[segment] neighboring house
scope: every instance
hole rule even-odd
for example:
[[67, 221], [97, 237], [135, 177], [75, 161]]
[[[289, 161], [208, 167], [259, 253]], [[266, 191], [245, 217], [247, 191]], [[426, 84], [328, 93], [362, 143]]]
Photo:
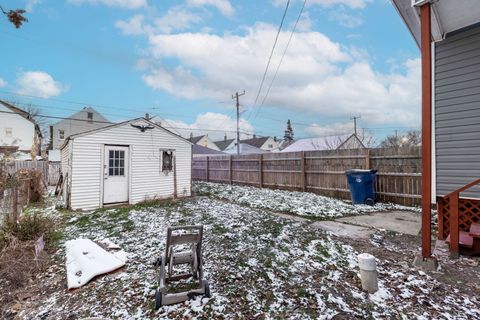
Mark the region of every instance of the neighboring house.
[[265, 151], [271, 151], [275, 150], [279, 148], [279, 144], [276, 139], [275, 139], [271, 137], [256, 137], [254, 134], [253, 138], [249, 139], [241, 140], [241, 143], [250, 145]]
[[225, 155], [225, 153], [223, 152], [212, 149], [195, 144], [194, 144], [192, 148], [192, 153], [194, 158], [197, 157], [201, 157], [217, 155]]
[[[244, 155], [245, 154], [260, 154], [267, 153], [269, 152], [245, 143], [240, 143], [240, 154]], [[224, 152], [228, 154], [237, 154], [237, 146], [235, 145], [226, 150]]]
[[61, 149], [64, 198], [67, 206], [72, 209], [94, 209], [110, 204], [126, 203], [133, 204], [150, 199], [156, 199], [191, 196], [191, 178], [192, 144], [183, 138], [152, 122], [143, 118], [139, 118], [82, 133], [71, 135], [66, 139]]
[[431, 206], [436, 203], [438, 210], [438, 236], [441, 240], [451, 235], [450, 249], [453, 255], [457, 256], [459, 252], [459, 234], [464, 245], [473, 239], [469, 232], [473, 222], [480, 223], [480, 190], [478, 186], [480, 175], [480, 6], [479, 0], [446, 1], [410, 0], [392, 0], [395, 6], [420, 48], [422, 60], [422, 177], [422, 257], [416, 261], [431, 261]]
[[198, 145], [215, 150], [220, 151], [221, 151], [213, 140], [208, 137], [208, 135], [203, 135], [194, 137], [192, 134], [188, 140], [189, 141], [194, 144]]
[[349, 135], [343, 135], [313, 138], [300, 139], [294, 142], [282, 150], [280, 152], [293, 152], [304, 151], [327, 150], [354, 149], [361, 149], [365, 148], [365, 147], [358, 137], [354, 134]]
[[29, 113], [5, 101], [0, 101], [0, 153], [5, 154], [9, 154], [17, 152], [25, 159], [31, 159], [41, 155], [41, 143], [42, 135], [39, 127], [29, 114]]
[[90, 107], [85, 107], [80, 111], [50, 126], [50, 138], [51, 144], [49, 152], [49, 161], [61, 161], [58, 158], [60, 152], [56, 151], [51, 152], [51, 150], [59, 150], [68, 136], [92, 130], [104, 127], [113, 124], [94, 109]]
[[223, 151], [230, 148], [235, 145], [236, 141], [236, 139], [227, 139], [227, 136], [225, 135], [224, 139], [219, 141], [215, 141], [215, 143], [221, 152], [222, 151]]

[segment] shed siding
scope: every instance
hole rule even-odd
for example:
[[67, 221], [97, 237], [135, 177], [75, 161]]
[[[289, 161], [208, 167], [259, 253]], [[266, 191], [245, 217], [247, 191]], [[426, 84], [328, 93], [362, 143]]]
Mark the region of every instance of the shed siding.
[[[436, 182], [437, 196], [445, 195], [480, 177], [480, 26], [451, 36], [435, 45], [435, 137], [436, 159]], [[480, 198], [480, 189], [473, 189], [463, 195]]]
[[177, 190], [178, 196], [190, 196], [191, 176], [191, 144], [184, 140], [164, 130], [157, 128], [143, 132], [126, 123], [125, 125], [74, 138], [73, 149], [74, 155], [72, 173], [71, 208], [93, 209], [102, 206], [102, 182], [103, 150], [105, 145], [124, 145], [130, 147], [130, 189], [129, 202], [133, 204], [149, 199], [173, 197], [174, 192], [174, 176], [173, 172], [166, 174], [160, 171], [160, 149], [175, 149], [177, 172]]

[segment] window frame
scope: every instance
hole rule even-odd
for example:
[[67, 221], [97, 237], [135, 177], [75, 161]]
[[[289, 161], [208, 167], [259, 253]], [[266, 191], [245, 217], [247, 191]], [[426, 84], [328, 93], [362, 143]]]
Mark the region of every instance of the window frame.
[[59, 140], [65, 140], [65, 130], [61, 129], [58, 129], [58, 136]]
[[93, 112], [87, 112], [87, 117], [88, 121], [93, 121]]
[[[175, 160], [174, 162], [175, 156], [175, 149], [161, 149], [159, 150], [160, 154], [160, 173], [164, 173], [168, 174], [170, 172], [174, 170], [175, 166]], [[170, 153], [171, 159], [170, 168], [165, 169], [164, 167], [165, 153]]]

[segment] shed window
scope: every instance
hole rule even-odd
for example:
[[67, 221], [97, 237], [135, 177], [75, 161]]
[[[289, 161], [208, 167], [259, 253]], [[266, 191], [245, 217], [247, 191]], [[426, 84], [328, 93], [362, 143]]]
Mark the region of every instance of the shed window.
[[64, 140], [65, 138], [65, 134], [64, 130], [59, 130], [58, 132], [58, 136], [60, 140]]
[[109, 150], [109, 176], [124, 176], [125, 174], [125, 151], [121, 150]]
[[161, 150], [162, 155], [161, 160], [161, 167], [163, 172], [168, 171], [172, 171], [173, 169], [173, 151], [165, 150]]
[[5, 128], [5, 136], [8, 137], [12, 137], [13, 133], [13, 132], [12, 128]]

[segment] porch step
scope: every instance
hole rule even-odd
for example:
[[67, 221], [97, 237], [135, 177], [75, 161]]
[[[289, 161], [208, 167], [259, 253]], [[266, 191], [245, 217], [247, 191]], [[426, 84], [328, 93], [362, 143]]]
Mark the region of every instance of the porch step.
[[[474, 247], [473, 246], [473, 240], [474, 238], [467, 232], [463, 231], [459, 231], [459, 245], [470, 248]], [[450, 236], [449, 234], [447, 238], [445, 241], [448, 243], [450, 243]]]
[[478, 223], [472, 223], [470, 227], [470, 231], [469, 232], [470, 236], [477, 238], [480, 238], [480, 224]]

